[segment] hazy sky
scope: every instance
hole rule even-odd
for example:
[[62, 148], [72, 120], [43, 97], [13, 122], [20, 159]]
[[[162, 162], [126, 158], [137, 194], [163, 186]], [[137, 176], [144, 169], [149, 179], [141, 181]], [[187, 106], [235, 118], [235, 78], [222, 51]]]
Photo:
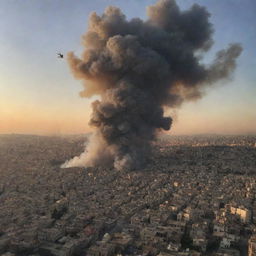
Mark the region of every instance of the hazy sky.
[[[89, 132], [89, 128], [87, 124], [90, 114], [90, 100], [78, 97], [82, 87], [81, 83], [73, 78], [65, 59], [58, 59], [55, 53], [73, 51], [78, 55], [81, 53], [81, 35], [86, 31], [89, 14], [93, 11], [100, 13], [109, 5], [114, 5], [120, 7], [129, 19], [133, 17], [146, 18], [145, 6], [153, 4], [154, 0], [9, 0], [0, 0], [0, 7], [0, 133], [32, 133], [36, 134], [77, 133]], [[172, 134], [218, 133], [256, 133], [256, 27], [256, 0], [176, 0], [182, 9], [188, 8], [191, 4], [196, 3], [204, 5], [212, 15], [210, 20], [214, 25], [215, 31], [214, 38], [215, 44], [207, 56], [206, 61], [211, 59], [215, 51], [227, 47], [230, 42], [240, 42], [244, 49], [239, 59], [237, 68], [231, 80], [223, 81], [213, 88], [209, 89], [201, 100], [185, 104], [179, 109], [170, 111], [174, 118]]]

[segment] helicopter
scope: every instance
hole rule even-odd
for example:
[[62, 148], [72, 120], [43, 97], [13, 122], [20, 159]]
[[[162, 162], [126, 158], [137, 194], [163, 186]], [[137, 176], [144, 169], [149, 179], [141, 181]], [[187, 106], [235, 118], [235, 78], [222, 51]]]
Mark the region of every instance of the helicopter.
[[64, 55], [60, 53], [57, 53], [59, 59], [60, 58], [64, 58]]

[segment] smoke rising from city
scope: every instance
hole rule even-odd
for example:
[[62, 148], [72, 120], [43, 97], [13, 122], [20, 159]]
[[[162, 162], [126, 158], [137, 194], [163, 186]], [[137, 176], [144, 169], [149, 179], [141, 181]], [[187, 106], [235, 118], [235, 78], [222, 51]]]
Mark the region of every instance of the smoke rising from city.
[[147, 8], [148, 19], [144, 21], [138, 18], [128, 20], [119, 8], [109, 6], [101, 16], [93, 12], [90, 17], [88, 30], [83, 37], [83, 44], [85, 48], [80, 59], [71, 51], [68, 55], [68, 62], [75, 78], [82, 80], [85, 89], [80, 93], [81, 97], [90, 97], [96, 94], [100, 99], [92, 102], [92, 115], [89, 124], [94, 128], [94, 132], [84, 152], [79, 156], [64, 163], [62, 167], [89, 166], [110, 166], [119, 170], [140, 168], [147, 162], [151, 151], [151, 145], [159, 131], [171, 129], [172, 118], [164, 114], [164, 107], [175, 108], [180, 106], [183, 102], [200, 98], [205, 87], [211, 86], [220, 79], [228, 78], [236, 66], [236, 60], [242, 50], [240, 44], [231, 44], [226, 48], [216, 53], [216, 57], [211, 64], [202, 64], [202, 57], [211, 47], [213, 43], [213, 27], [209, 20], [210, 15], [204, 7], [194, 4], [189, 10], [181, 11], [174, 0], [160, 0], [154, 5]]

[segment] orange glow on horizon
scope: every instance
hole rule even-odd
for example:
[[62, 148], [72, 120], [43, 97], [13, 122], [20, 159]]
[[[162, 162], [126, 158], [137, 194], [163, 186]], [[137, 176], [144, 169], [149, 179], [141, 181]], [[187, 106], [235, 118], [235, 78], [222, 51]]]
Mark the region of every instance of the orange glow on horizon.
[[77, 134], [86, 133], [90, 131], [89, 125], [78, 120], [69, 120], [65, 121], [65, 120], [60, 121], [60, 120], [33, 119], [17, 118], [12, 118], [8, 120], [1, 120], [0, 133], [5, 134], [13, 133], [26, 134], [37, 134], [41, 135], [62, 134]]
[[[83, 134], [92, 131], [92, 128], [88, 126], [89, 116], [72, 116], [71, 113], [65, 113], [61, 116], [45, 115], [35, 115], [27, 113], [23, 115], [19, 114], [6, 116], [1, 115], [0, 120], [0, 133], [5, 134], [15, 133], [22, 134], [56, 135], [61, 134]], [[232, 118], [227, 119], [225, 116], [219, 116], [218, 118], [210, 116], [207, 120], [204, 116], [196, 115], [186, 115], [189, 113], [179, 113], [174, 120], [171, 130], [169, 132], [174, 135], [207, 133], [228, 134], [240, 134], [255, 133], [256, 129], [256, 120], [243, 118], [238, 119]]]

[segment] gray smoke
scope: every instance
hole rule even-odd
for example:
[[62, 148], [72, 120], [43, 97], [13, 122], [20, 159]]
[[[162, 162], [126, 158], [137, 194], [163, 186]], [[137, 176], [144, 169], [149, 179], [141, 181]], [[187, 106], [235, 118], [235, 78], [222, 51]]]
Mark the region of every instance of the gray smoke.
[[96, 129], [84, 153], [66, 162], [62, 167], [83, 166], [114, 166], [117, 170], [138, 168], [144, 165], [150, 155], [151, 145], [158, 131], [171, 129], [172, 118], [164, 116], [163, 107], [176, 108], [185, 101], [199, 99], [205, 86], [211, 86], [214, 82], [228, 77], [235, 68], [237, 58], [243, 50], [239, 44], [230, 44], [228, 48], [217, 52], [215, 59], [212, 64], [207, 65], [202, 63], [201, 59], [204, 53], [208, 51], [213, 43], [212, 37], [213, 27], [209, 20], [210, 15], [204, 7], [194, 4], [189, 10], [181, 11], [174, 0], [159, 0], [156, 4], [147, 8], [148, 20], [144, 21], [137, 18], [128, 21], [120, 9], [111, 6], [106, 9], [103, 15], [99, 16], [93, 12], [90, 17], [88, 30], [83, 37], [83, 44], [85, 49], [80, 59], [71, 52], [68, 55], [68, 61], [74, 77], [83, 81], [84, 89], [81, 93], [82, 97], [100, 96], [100, 99], [92, 103], [93, 112], [89, 124]]

